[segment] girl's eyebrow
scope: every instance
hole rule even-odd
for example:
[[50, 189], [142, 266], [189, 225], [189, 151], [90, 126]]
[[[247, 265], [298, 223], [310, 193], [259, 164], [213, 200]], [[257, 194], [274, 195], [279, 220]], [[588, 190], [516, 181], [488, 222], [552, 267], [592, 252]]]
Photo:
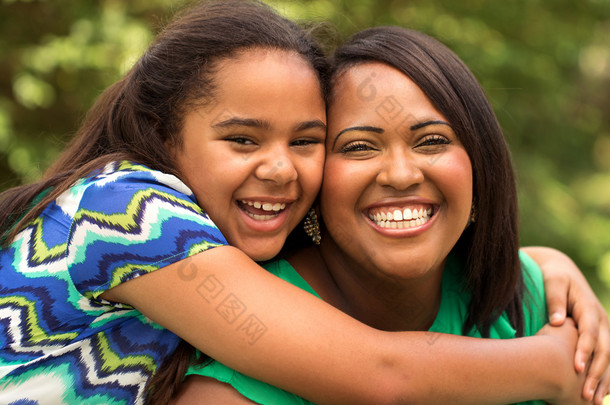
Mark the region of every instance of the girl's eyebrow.
[[384, 129], [378, 127], [368, 126], [355, 126], [353, 127], [349, 127], [342, 130], [338, 133], [334, 140], [333, 145], [333, 149], [336, 144], [337, 141], [341, 135], [347, 132], [352, 131], [371, 132], [379, 134], [383, 134], [384, 133]]
[[257, 119], [245, 118], [236, 117], [232, 117], [225, 120], [216, 123], [211, 126], [214, 128], [224, 128], [234, 126], [243, 126], [250, 127], [263, 128], [267, 129], [270, 128], [270, 124], [265, 121]]
[[[225, 128], [235, 126], [241, 126], [266, 129], [271, 129], [271, 124], [267, 121], [258, 119], [234, 117], [232, 117], [225, 120], [216, 123], [211, 127], [216, 128]], [[307, 130], [313, 128], [319, 128], [326, 131], [326, 126], [324, 122], [320, 120], [313, 120], [309, 121], [305, 121], [298, 124], [295, 128], [295, 132]]]
[[324, 130], [326, 130], [326, 125], [323, 121], [319, 120], [312, 120], [310, 121], [306, 121], [301, 123], [296, 127], [296, 131], [302, 131], [314, 128], [320, 128]]
[[431, 125], [445, 125], [450, 127], [452, 126], [448, 123], [444, 121], [440, 120], [431, 120], [416, 124], [410, 127], [410, 130], [416, 130]]

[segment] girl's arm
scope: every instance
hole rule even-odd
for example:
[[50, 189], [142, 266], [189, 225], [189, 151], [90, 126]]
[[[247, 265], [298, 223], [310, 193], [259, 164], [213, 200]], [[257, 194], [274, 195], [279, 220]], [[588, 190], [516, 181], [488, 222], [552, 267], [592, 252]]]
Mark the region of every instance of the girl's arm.
[[550, 322], [554, 325], [560, 325], [565, 321], [567, 313], [574, 318], [579, 330], [579, 337], [574, 361], [576, 370], [581, 372], [585, 369], [585, 365], [592, 359], [583, 390], [583, 396], [588, 399], [596, 397], [596, 403], [601, 403], [601, 397], [608, 392], [610, 385], [610, 377], [606, 373], [610, 360], [610, 326], [606, 312], [577, 266], [567, 255], [555, 249], [544, 247], [528, 247], [522, 249], [538, 263], [543, 272]]
[[377, 403], [455, 403], [456, 397], [466, 402], [508, 403], [533, 398], [562, 398], [573, 376], [572, 353], [568, 357], [555, 338], [544, 336], [498, 341], [435, 334], [427, 332], [391, 333], [379, 331], [360, 323], [322, 301], [263, 270], [236, 248], [226, 246], [212, 249], [182, 261], [124, 283], [104, 293], [103, 298], [129, 304], [153, 320], [171, 330], [205, 353], [234, 369], [318, 403]]
[[[170, 403], [172, 405], [191, 405], [209, 403], [217, 403], [239, 405], [246, 405], [254, 403], [237, 391], [232, 385], [226, 384], [212, 378], [195, 375], [191, 375], [186, 378], [179, 391]], [[570, 319], [561, 327], [546, 326], [537, 334], [552, 337], [558, 340], [559, 346], [551, 343], [545, 349], [564, 350], [565, 358], [569, 363], [573, 352], [577, 333], [573, 323]], [[552, 399], [552, 403], [559, 404], [574, 404], [587, 403], [579, 394], [584, 378], [584, 374], [578, 375], [574, 373], [568, 382], [572, 385], [564, 391], [570, 396]], [[446, 401], [452, 403], [470, 403], [474, 401], [478, 403], [494, 403], [490, 396], [484, 396], [479, 399], [474, 399], [468, 394], [464, 397], [443, 398], [443, 394], [438, 398], [428, 398], [425, 403], [430, 403]], [[494, 351], [488, 361], [499, 361], [500, 368], [507, 356], [499, 353], [499, 358]], [[530, 361], [543, 361], [547, 356], [543, 353], [533, 353]], [[505, 390], [514, 383], [519, 388], [519, 381], [515, 380], [500, 388], [500, 390]], [[525, 337], [519, 345], [526, 350], [530, 341]], [[251, 386], [243, 388], [247, 391], [260, 388]], [[478, 377], [480, 383], [483, 377]], [[244, 385], [244, 380], [239, 383]], [[286, 399], [286, 404], [291, 400]], [[563, 341], [563, 347], [560, 346]]]

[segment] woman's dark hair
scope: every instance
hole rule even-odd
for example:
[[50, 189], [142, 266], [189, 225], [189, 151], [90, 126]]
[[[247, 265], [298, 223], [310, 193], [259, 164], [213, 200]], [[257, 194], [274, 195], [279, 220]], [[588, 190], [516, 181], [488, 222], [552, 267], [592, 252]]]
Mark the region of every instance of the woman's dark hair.
[[[312, 66], [320, 80], [322, 95], [326, 94], [328, 67], [324, 52], [308, 33], [291, 21], [278, 15], [273, 9], [255, 0], [225, 0], [196, 3], [182, 12], [159, 34], [146, 52], [126, 75], [103, 93], [89, 112], [75, 138], [39, 182], [10, 189], [0, 195], [0, 241], [5, 247], [26, 224], [39, 215], [47, 205], [79, 179], [113, 161], [127, 159], [166, 173], [177, 174], [175, 165], [165, 146], [167, 142], [179, 145], [183, 117], [189, 108], [214, 101], [214, 74], [219, 62], [237, 55], [240, 51], [252, 48], [279, 49], [298, 53]], [[45, 190], [50, 190], [41, 201], [33, 204], [33, 199]]]
[[402, 72], [420, 87], [436, 108], [448, 120], [470, 157], [473, 173], [473, 191], [476, 219], [463, 233], [454, 250], [460, 255], [466, 266], [466, 286], [472, 295], [468, 316], [463, 329], [464, 334], [475, 327], [485, 336], [489, 336], [490, 326], [505, 310], [519, 337], [523, 334], [523, 312], [521, 306], [523, 282], [518, 251], [518, 215], [516, 187], [509, 150], [499, 124], [484, 92], [474, 76], [461, 60], [449, 49], [438, 41], [422, 33], [398, 27], [375, 27], [357, 33], [338, 49], [333, 56], [331, 63], [332, 70], [329, 103], [332, 103], [332, 87], [351, 66], [371, 62], [378, 62], [386, 64]]
[[[0, 194], [0, 241], [6, 247], [22, 228], [41, 213], [47, 205], [79, 179], [113, 161], [127, 159], [160, 171], [180, 176], [165, 145], [169, 143], [179, 145], [184, 115], [192, 108], [214, 101], [214, 76], [220, 62], [238, 55], [240, 51], [256, 48], [277, 49], [297, 53], [308, 62], [319, 78], [321, 95], [325, 97], [328, 74], [328, 62], [322, 49], [308, 32], [262, 3], [254, 0], [201, 1], [180, 13], [156, 38], [146, 52], [126, 75], [103, 93], [89, 112], [75, 138], [40, 182], [15, 188]], [[182, 380], [189, 364], [194, 357], [194, 348], [182, 341], [172, 357], [167, 360], [149, 382], [147, 404], [166, 404]], [[41, 193], [46, 190], [41, 200]]]

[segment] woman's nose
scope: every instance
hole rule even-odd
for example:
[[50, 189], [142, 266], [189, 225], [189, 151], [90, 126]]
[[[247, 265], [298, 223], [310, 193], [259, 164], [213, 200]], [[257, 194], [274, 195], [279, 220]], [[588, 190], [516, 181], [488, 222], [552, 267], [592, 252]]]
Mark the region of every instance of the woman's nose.
[[382, 186], [387, 186], [399, 190], [404, 190], [416, 184], [421, 184], [424, 180], [424, 175], [421, 169], [419, 159], [411, 154], [408, 150], [401, 148], [401, 150], [392, 151], [385, 156], [381, 169], [376, 178], [377, 183]]

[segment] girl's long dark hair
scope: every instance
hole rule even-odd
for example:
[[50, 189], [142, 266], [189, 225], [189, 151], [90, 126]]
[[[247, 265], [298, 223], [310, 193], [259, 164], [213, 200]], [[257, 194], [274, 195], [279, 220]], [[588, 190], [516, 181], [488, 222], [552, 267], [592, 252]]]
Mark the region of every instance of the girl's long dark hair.
[[[105, 91], [90, 110], [76, 136], [39, 182], [10, 189], [0, 194], [0, 241], [5, 247], [26, 224], [39, 215], [47, 205], [79, 179], [112, 161], [128, 159], [166, 173], [179, 175], [165, 145], [169, 143], [179, 144], [183, 116], [190, 107], [214, 101], [214, 70], [220, 60], [231, 57], [241, 50], [258, 47], [296, 52], [309, 62], [320, 78], [321, 90], [324, 95], [328, 69], [324, 53], [315, 41], [294, 23], [280, 16], [267, 6], [254, 0], [224, 0], [198, 3], [183, 11], [159, 34], [146, 52], [125, 76]], [[45, 189], [51, 189], [42, 200], [31, 208], [31, 201]]]
[[346, 70], [355, 65], [370, 62], [380, 62], [398, 69], [420, 87], [440, 113], [448, 119], [470, 158], [473, 171], [473, 194], [477, 220], [464, 231], [455, 249], [460, 255], [467, 269], [466, 286], [472, 294], [469, 314], [464, 326], [464, 334], [476, 326], [483, 336], [489, 336], [490, 325], [505, 311], [520, 337], [523, 333], [523, 311], [521, 305], [523, 282], [518, 251], [518, 215], [516, 185], [509, 151], [500, 126], [485, 94], [475, 77], [461, 60], [448, 48], [436, 40], [422, 33], [398, 27], [375, 27], [357, 33], [334, 53], [332, 64], [330, 103], [332, 103], [332, 86]]
[[[319, 78], [321, 95], [325, 96], [328, 73], [328, 64], [324, 52], [308, 32], [262, 3], [254, 0], [224, 0], [198, 2], [182, 12], [159, 34], [146, 52], [126, 75], [103, 93], [88, 113], [84, 122], [72, 142], [39, 182], [14, 188], [0, 194], [0, 241], [5, 248], [26, 224], [38, 216], [48, 204], [66, 190], [77, 180], [113, 161], [127, 159], [163, 172], [180, 176], [165, 144], [181, 144], [180, 133], [184, 114], [194, 107], [214, 101], [214, 75], [218, 62], [234, 56], [240, 51], [255, 48], [278, 49], [297, 53], [308, 62]], [[194, 347], [182, 341], [172, 357], [163, 364], [149, 382], [147, 404], [167, 404], [183, 378], [186, 370], [194, 357]], [[41, 201], [32, 202], [44, 190], [48, 190]]]

